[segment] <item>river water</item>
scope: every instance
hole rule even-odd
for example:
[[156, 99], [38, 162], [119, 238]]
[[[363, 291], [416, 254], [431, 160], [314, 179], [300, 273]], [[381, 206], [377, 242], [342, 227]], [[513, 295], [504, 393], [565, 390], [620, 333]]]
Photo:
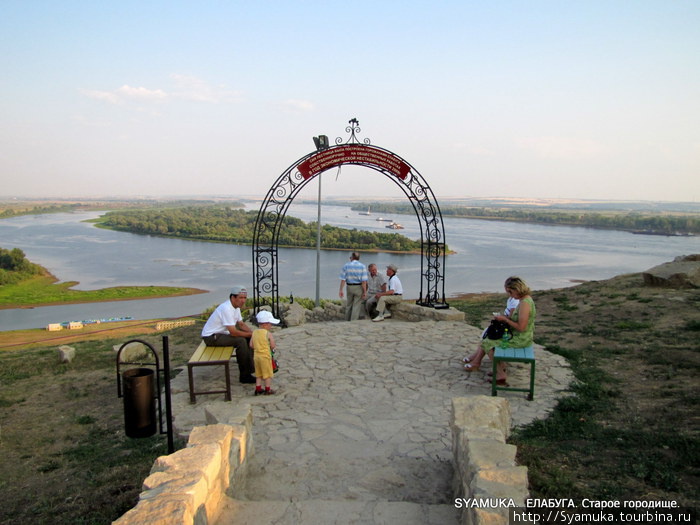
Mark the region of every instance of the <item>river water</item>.
[[[199, 313], [225, 299], [231, 286], [238, 283], [252, 288], [252, 247], [145, 236], [100, 229], [83, 221], [100, 216], [96, 211], [18, 217], [0, 220], [0, 248], [21, 248], [30, 260], [47, 268], [61, 281], [78, 281], [77, 289], [95, 289], [114, 286], [141, 285], [183, 286], [204, 289], [207, 293], [184, 297], [0, 310], [0, 330], [35, 328], [56, 322], [129, 316], [138, 319], [185, 316]], [[501, 291], [504, 279], [510, 275], [520, 275], [535, 289], [566, 287], [582, 280], [601, 280], [625, 273], [639, 272], [683, 254], [700, 253], [700, 238], [637, 235], [624, 232], [479, 220], [446, 218], [444, 222], [447, 245], [457, 254], [448, 256], [445, 270], [446, 298], [465, 292]], [[307, 249], [279, 249], [280, 294], [315, 298], [316, 268], [316, 251]], [[420, 284], [420, 255], [363, 254], [363, 263], [376, 262], [382, 270], [390, 263], [397, 264], [407, 298], [417, 297]], [[362, 215], [342, 206], [323, 206], [322, 223], [388, 233], [387, 222], [376, 221], [378, 214]], [[321, 255], [321, 298], [338, 298], [339, 270], [348, 259], [349, 246], [347, 251], [324, 251]], [[393, 214], [386, 217], [405, 225], [401, 233], [417, 240], [420, 235], [418, 220], [415, 216]], [[316, 221], [317, 205], [293, 203], [287, 214], [308, 221]]]

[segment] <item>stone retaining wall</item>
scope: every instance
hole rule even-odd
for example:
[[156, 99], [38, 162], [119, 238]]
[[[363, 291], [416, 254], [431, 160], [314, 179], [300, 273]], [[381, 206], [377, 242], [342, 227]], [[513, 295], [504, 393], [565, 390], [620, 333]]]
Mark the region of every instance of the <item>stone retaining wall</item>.
[[180, 320], [164, 321], [157, 322], [154, 328], [158, 331], [169, 330], [174, 328], [186, 326], [190, 326], [195, 324], [195, 319], [178, 319]]
[[412, 322], [427, 321], [425, 320], [436, 321], [465, 321], [465, 314], [462, 312], [453, 308], [449, 308], [439, 309], [417, 305], [413, 302], [403, 302], [390, 307], [391, 314], [397, 319]]
[[[296, 326], [306, 323], [337, 321], [345, 319], [345, 306], [329, 303], [322, 307], [317, 307], [310, 311], [297, 303], [281, 305], [283, 319], [288, 326]], [[424, 306], [420, 306], [410, 301], [405, 301], [396, 305], [390, 306], [390, 310], [394, 318], [403, 321], [416, 322], [429, 320], [434, 321], [465, 321], [464, 313], [453, 308], [438, 309]]]
[[[453, 398], [450, 424], [452, 432], [452, 446], [455, 477], [453, 484], [455, 498], [463, 498], [461, 522], [466, 525], [508, 525], [508, 508], [500, 504], [503, 499], [512, 500], [515, 506], [524, 507], [528, 494], [527, 466], [516, 466], [515, 459], [517, 447], [505, 443], [510, 433], [511, 423], [510, 406], [507, 399], [487, 396], [472, 396], [467, 398]], [[480, 504], [476, 504], [475, 500], [482, 500]]]
[[215, 522], [220, 513], [225, 495], [234, 495], [245, 485], [248, 456], [253, 453], [252, 432], [252, 411], [249, 403], [234, 409], [229, 408], [221, 415], [210, 411], [206, 413], [207, 425], [193, 428], [186, 447], [167, 456], [161, 456], [155, 461], [150, 474], [144, 481], [138, 504], [113, 523], [120, 525], [167, 524], [188, 525], [204, 525]]

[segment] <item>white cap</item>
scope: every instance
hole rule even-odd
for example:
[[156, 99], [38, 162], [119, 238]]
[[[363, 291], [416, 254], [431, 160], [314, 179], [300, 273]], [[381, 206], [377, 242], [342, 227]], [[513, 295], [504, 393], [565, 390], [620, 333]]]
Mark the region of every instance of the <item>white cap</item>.
[[264, 310], [259, 312], [256, 316], [257, 322], [260, 324], [264, 323], [279, 324], [280, 321], [273, 316], [271, 312]]

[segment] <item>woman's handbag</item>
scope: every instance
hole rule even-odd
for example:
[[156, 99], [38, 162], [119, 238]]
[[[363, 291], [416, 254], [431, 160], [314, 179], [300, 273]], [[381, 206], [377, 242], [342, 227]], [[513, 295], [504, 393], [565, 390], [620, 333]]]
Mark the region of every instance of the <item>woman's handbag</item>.
[[509, 328], [509, 326], [506, 322], [493, 319], [490, 323], [484, 334], [483, 339], [487, 338], [493, 340], [497, 340], [502, 339], [505, 333]]

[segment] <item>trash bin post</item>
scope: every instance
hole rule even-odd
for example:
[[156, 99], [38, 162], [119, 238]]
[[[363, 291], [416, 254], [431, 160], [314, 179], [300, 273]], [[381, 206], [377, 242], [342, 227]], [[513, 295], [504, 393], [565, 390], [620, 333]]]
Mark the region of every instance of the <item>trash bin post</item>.
[[170, 372], [169, 343], [168, 335], [162, 337], [163, 347], [164, 384], [165, 390], [166, 425], [168, 452], [170, 454], [174, 452], [173, 424], [172, 415], [171, 393]]

